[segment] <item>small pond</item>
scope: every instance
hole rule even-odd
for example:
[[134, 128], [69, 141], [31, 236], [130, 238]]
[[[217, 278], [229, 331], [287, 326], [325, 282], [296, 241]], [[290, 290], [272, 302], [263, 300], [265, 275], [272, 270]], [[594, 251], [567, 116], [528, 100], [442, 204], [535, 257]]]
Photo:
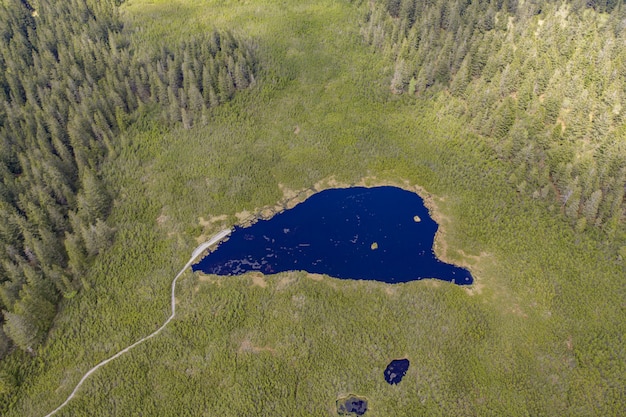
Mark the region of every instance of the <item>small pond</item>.
[[387, 383], [394, 385], [399, 383], [403, 378], [408, 370], [410, 363], [408, 359], [400, 359], [396, 360], [392, 360], [387, 367], [384, 372], [384, 377]]
[[370, 188], [359, 187], [325, 190], [313, 195], [305, 201], [267, 220], [261, 220], [248, 227], [236, 227], [228, 240], [219, 245], [215, 250], [193, 266], [193, 270], [215, 275], [239, 275], [249, 271], [259, 271], [265, 274], [273, 274], [286, 271], [303, 270], [312, 273], [326, 274], [335, 278], [375, 280], [390, 283], [398, 283], [430, 278], [434, 278], [462, 285], [469, 285], [474, 281], [468, 270], [440, 261], [433, 252], [433, 244], [438, 225], [430, 216], [420, 195], [395, 187], [385, 186]]
[[350, 395], [347, 397], [338, 399], [336, 403], [337, 407], [337, 413], [340, 415], [355, 415], [360, 416], [365, 414], [367, 410], [367, 398], [361, 397], [354, 395]]

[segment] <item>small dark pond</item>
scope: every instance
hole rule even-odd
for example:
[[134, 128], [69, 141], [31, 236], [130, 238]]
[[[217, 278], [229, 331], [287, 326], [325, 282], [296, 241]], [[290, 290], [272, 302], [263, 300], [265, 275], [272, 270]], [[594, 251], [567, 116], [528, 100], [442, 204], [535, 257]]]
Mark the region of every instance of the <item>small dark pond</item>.
[[348, 396], [348, 397], [337, 400], [337, 411], [339, 415], [349, 415], [354, 414], [359, 416], [364, 414], [367, 410], [367, 399], [353, 395]]
[[396, 283], [431, 278], [435, 278], [461, 285], [469, 285], [474, 281], [468, 270], [440, 261], [435, 255], [432, 248], [438, 225], [430, 216], [421, 197], [414, 193], [395, 187], [386, 186], [371, 188], [357, 187], [342, 189], [331, 189], [319, 192], [293, 208], [276, 215], [268, 220], [261, 220], [246, 228], [236, 227], [228, 240], [219, 245], [217, 249], [193, 266], [193, 270], [215, 275], [239, 275], [249, 271], [259, 271], [266, 274], [295, 270], [324, 274], [338, 278], [375, 280], [390, 283]]
[[397, 360], [392, 360], [387, 367], [384, 372], [384, 377], [387, 383], [391, 385], [398, 384], [403, 378], [408, 370], [410, 363], [408, 359], [401, 359]]

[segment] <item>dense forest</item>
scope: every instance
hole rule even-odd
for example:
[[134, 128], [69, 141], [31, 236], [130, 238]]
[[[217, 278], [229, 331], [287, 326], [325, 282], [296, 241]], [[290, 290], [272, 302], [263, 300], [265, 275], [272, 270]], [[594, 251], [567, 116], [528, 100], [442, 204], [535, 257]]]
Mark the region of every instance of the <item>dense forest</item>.
[[0, 306], [3, 325], [0, 331], [0, 358], [9, 350], [10, 342], [31, 353], [45, 337], [61, 297], [72, 298], [80, 288], [89, 284], [82, 281], [85, 272], [96, 255], [111, 243], [116, 227], [105, 222], [116, 191], [101, 179], [99, 169], [101, 162], [115, 153], [117, 139], [130, 123], [143, 117], [155, 118], [165, 126], [207, 124], [207, 110], [230, 99], [236, 91], [254, 83], [257, 66], [253, 47], [224, 32], [201, 34], [178, 45], [161, 47], [152, 51], [138, 51], [133, 48], [130, 31], [125, 29], [114, 1], [71, 0], [62, 2], [45, 0], [36, 1], [10, 0], [0, 4], [0, 178]]
[[477, 133], [488, 141], [501, 159], [517, 167], [507, 180], [522, 193], [551, 202], [553, 209], [564, 213], [578, 230], [597, 226], [610, 241], [619, 233], [624, 234], [626, 170], [626, 8], [622, 1], [533, 1], [499, 0], [463, 1], [382, 0], [372, 2], [362, 27], [362, 35], [375, 51], [395, 63], [390, 88], [396, 94], [423, 95], [444, 90], [450, 97], [450, 107]]

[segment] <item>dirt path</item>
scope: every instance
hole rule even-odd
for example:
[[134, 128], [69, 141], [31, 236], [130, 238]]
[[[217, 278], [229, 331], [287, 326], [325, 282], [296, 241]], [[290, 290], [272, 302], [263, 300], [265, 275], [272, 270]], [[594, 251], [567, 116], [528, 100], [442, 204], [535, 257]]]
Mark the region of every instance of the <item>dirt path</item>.
[[226, 229], [216, 234], [208, 241], [200, 245], [193, 251], [190, 259], [175, 277], [171, 285], [171, 314], [161, 327], [154, 332], [139, 340], [107, 359], [99, 363], [89, 370], [80, 380], [72, 392], [65, 401], [54, 410], [44, 417], [52, 416], [68, 404], [75, 395], [81, 386], [87, 378], [101, 367], [114, 360], [129, 351], [133, 348], [160, 333], [169, 323], [175, 316], [175, 309], [176, 305], [175, 296], [175, 287], [178, 279], [195, 260], [200, 254], [214, 244], [219, 242], [231, 233], [231, 229]]

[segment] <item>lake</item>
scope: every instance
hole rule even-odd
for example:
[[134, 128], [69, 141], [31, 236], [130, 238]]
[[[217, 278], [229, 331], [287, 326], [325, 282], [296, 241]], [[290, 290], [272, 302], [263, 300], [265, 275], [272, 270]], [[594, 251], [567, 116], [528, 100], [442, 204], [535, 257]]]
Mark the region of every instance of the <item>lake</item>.
[[345, 279], [358, 279], [397, 283], [432, 278], [463, 285], [472, 284], [473, 280], [469, 270], [440, 261], [433, 252], [433, 244], [438, 225], [430, 216], [421, 197], [417, 194], [397, 187], [385, 186], [372, 188], [358, 187], [325, 190], [313, 195], [303, 202], [267, 220], [260, 220], [248, 227], [235, 227], [230, 238], [192, 267], [194, 271], [220, 275], [239, 275], [249, 271], [259, 271], [265, 274], [273, 274], [286, 271], [300, 270]]

